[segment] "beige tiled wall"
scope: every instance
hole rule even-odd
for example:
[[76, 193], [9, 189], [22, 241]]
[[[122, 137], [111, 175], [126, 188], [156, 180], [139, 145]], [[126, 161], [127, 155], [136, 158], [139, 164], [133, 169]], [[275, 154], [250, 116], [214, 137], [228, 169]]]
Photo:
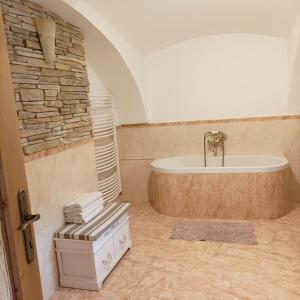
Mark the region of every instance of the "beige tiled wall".
[[291, 169], [291, 200], [300, 200], [300, 117], [293, 117], [289, 118], [260, 118], [249, 120], [244, 120], [220, 121], [219, 123], [203, 122], [196, 124], [168, 125], [122, 126], [117, 129], [122, 183], [123, 200], [132, 202], [147, 201], [149, 186], [150, 162], [154, 159], [177, 155], [203, 155], [203, 136], [206, 131], [215, 130], [220, 130], [227, 134], [228, 139], [225, 143], [225, 148], [226, 154], [230, 155], [238, 154], [243, 155], [268, 154], [285, 155], [289, 161]]
[[93, 142], [45, 157], [31, 161], [26, 163], [26, 171], [32, 208], [33, 212], [41, 214], [41, 220], [35, 224], [35, 229], [38, 255], [43, 289], [44, 299], [48, 299], [53, 293], [58, 285], [58, 274], [55, 255], [53, 247], [53, 233], [64, 224], [63, 211], [63, 206], [69, 202], [75, 197], [84, 192], [97, 191], [97, 182], [94, 155], [94, 144]]

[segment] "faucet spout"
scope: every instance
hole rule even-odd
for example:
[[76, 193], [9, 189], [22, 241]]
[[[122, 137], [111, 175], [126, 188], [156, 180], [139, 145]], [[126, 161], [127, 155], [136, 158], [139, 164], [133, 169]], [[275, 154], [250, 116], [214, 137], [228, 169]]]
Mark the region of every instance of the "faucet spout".
[[206, 146], [208, 146], [208, 151], [214, 152], [213, 153], [213, 155], [216, 156], [218, 155], [218, 148], [221, 148], [222, 152], [222, 167], [224, 167], [224, 147], [225, 135], [223, 132], [217, 131], [214, 131], [210, 132], [206, 132], [204, 135], [204, 160], [205, 168], [207, 165], [207, 151]]
[[215, 144], [213, 151], [214, 156], [217, 156], [218, 152], [217, 150], [217, 146]]

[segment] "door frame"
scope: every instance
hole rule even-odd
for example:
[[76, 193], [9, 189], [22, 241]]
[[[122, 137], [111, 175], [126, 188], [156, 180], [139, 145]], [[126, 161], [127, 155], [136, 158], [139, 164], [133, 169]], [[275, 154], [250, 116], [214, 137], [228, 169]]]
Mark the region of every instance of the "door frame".
[[[27, 263], [24, 249], [22, 233], [17, 229], [20, 225], [20, 218], [17, 198], [19, 190], [23, 190], [28, 194], [28, 190], [25, 169], [24, 156], [22, 151], [17, 112], [11, 74], [2, 10], [0, 5], [0, 96], [0, 149], [2, 160], [3, 179], [2, 196], [2, 201], [4, 204], [4, 211], [6, 227], [8, 236], [10, 255], [12, 262], [16, 291], [17, 299], [32, 300], [43, 300], [42, 293], [40, 276], [37, 256], [32, 264]], [[30, 213], [30, 201], [28, 201], [28, 208]], [[36, 251], [34, 236], [33, 243]], [[31, 225], [33, 233], [33, 226]]]

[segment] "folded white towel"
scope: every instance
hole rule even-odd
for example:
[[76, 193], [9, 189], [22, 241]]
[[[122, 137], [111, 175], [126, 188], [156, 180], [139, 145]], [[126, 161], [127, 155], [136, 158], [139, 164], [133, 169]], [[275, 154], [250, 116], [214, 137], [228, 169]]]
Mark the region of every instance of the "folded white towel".
[[77, 209], [80, 213], [81, 212], [86, 208], [98, 201], [101, 203], [99, 204], [103, 204], [103, 201], [101, 192], [95, 192], [91, 193], [86, 193], [82, 194], [71, 202], [70, 204], [65, 206], [64, 209], [65, 212], [69, 211], [73, 209]]
[[89, 222], [92, 219], [98, 214], [100, 213], [103, 208], [104, 203], [101, 192], [94, 192], [92, 193], [86, 193], [82, 194], [71, 202], [70, 204], [64, 207], [65, 221], [68, 223], [72, 223], [81, 224]]
[[83, 217], [88, 216], [96, 211], [101, 211], [103, 208], [103, 204], [97, 203], [95, 203], [97, 204], [92, 206], [88, 209], [86, 209], [81, 212], [73, 211], [69, 212], [65, 212], [65, 217], [68, 218], [72, 218], [77, 216], [81, 216]]
[[83, 213], [77, 214], [73, 216], [67, 216], [65, 217], [65, 221], [68, 223], [83, 224], [88, 222], [91, 220], [100, 213], [103, 208], [103, 205], [102, 205], [98, 207], [99, 208], [93, 210], [88, 213]]
[[99, 199], [96, 200], [96, 201], [92, 203], [88, 206], [87, 205], [84, 209], [78, 208], [69, 208], [64, 210], [65, 215], [68, 216], [73, 216], [81, 213], [85, 213], [89, 214], [89, 213], [94, 211], [96, 209], [103, 206], [103, 201], [102, 201]]

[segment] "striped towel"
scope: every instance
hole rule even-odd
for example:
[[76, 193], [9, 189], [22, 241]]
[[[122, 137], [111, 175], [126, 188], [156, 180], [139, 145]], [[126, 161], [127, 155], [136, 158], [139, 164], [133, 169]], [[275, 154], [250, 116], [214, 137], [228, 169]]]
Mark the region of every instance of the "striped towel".
[[112, 202], [104, 207], [104, 209], [96, 216], [92, 220], [85, 224], [80, 225], [76, 224], [68, 224], [53, 234], [55, 238], [68, 239], [80, 240], [95, 241], [101, 237], [110, 226], [111, 226], [118, 220], [127, 212], [130, 205], [129, 203]]

